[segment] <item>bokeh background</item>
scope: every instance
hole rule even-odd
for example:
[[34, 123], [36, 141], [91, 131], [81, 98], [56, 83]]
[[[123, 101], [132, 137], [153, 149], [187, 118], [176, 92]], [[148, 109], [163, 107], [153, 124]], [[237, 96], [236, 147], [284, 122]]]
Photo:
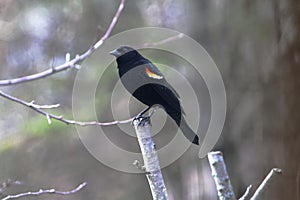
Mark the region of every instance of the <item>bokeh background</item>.
[[[298, 0], [188, 0], [128, 0], [113, 34], [129, 29], [148, 26], [156, 26], [170, 28], [184, 33], [196, 40], [206, 49], [216, 63], [222, 75], [226, 89], [228, 103], [226, 120], [223, 132], [215, 149], [223, 152], [236, 195], [240, 197], [250, 183], [255, 189], [272, 167], [283, 168], [283, 176], [272, 192], [272, 199], [300, 199], [300, 137], [300, 108], [300, 9]], [[145, 175], [139, 174], [127, 174], [106, 167], [91, 156], [81, 143], [74, 127], [54, 121], [49, 126], [46, 119], [29, 109], [0, 97], [0, 182], [10, 179], [23, 181], [24, 185], [8, 188], [0, 197], [15, 193], [53, 187], [62, 190], [71, 189], [81, 182], [86, 181], [88, 186], [75, 195], [61, 197], [47, 196], [33, 197], [37, 199], [152, 199]], [[35, 73], [63, 63], [67, 52], [74, 56], [81, 53], [104, 33], [116, 11], [119, 1], [92, 0], [55, 1], [17, 0], [0, 0], [0, 79], [7, 79]], [[206, 159], [198, 160], [196, 147], [191, 147], [183, 156], [171, 165], [162, 169], [170, 199], [216, 199], [216, 192]], [[4, 91], [27, 101], [33, 100], [41, 104], [61, 103], [61, 107], [50, 112], [72, 119], [72, 88], [77, 71], [73, 69], [43, 79], [14, 86], [0, 87]], [[111, 88], [118, 78], [116, 68], [110, 68], [97, 96], [97, 113], [102, 121], [110, 121], [110, 94]], [[107, 133], [112, 132], [111, 139], [126, 149], [137, 151], [138, 147], [130, 140], [120, 140], [113, 127], [107, 129]], [[134, 114], [143, 106], [132, 100], [130, 106]], [[100, 60], [90, 66], [91, 74], [98, 67], [103, 67]], [[156, 139], [159, 145], [170, 136], [162, 136]], [[89, 116], [82, 108], [82, 116]], [[193, 81], [192, 75], [188, 80]]]

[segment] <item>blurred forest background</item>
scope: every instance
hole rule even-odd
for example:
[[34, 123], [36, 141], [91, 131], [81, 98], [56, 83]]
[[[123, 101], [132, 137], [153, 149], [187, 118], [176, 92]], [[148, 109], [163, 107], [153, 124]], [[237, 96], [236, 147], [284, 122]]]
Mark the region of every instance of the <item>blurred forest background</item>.
[[[226, 123], [223, 132], [215, 149], [223, 152], [237, 197], [242, 195], [248, 185], [252, 184], [256, 188], [272, 167], [283, 168], [282, 180], [274, 190], [272, 199], [299, 199], [300, 165], [300, 100], [300, 4], [298, 0], [159, 0], [128, 0], [120, 19], [112, 34], [137, 27], [152, 26], [171, 28], [187, 34], [199, 42], [210, 54], [219, 68], [225, 84], [228, 102]], [[54, 120], [48, 125], [46, 118], [29, 109], [0, 97], [0, 182], [8, 178], [24, 181], [23, 185], [10, 188], [1, 196], [18, 192], [37, 190], [41, 188], [56, 188], [60, 190], [69, 190], [85, 180], [88, 184], [87, 188], [72, 196], [55, 197], [51, 196], [34, 197], [34, 199], [152, 199], [145, 175], [123, 173], [106, 167], [91, 156], [81, 143], [74, 127], [63, 124]], [[46, 0], [42, 1], [0, 0], [0, 79], [7, 79], [36, 73], [63, 63], [67, 52], [73, 56], [86, 50], [95, 40], [104, 33], [116, 11], [119, 1], [95, 0], [80, 0], [64, 1]], [[162, 169], [170, 199], [216, 199], [216, 191], [206, 159], [198, 160], [197, 151], [193, 146], [181, 158], [171, 165]], [[37, 81], [0, 88], [7, 93], [28, 101], [34, 100], [40, 104], [61, 103], [61, 108], [49, 111], [72, 119], [72, 88], [77, 71], [73, 69]], [[105, 93], [101, 93], [98, 108], [100, 118], [104, 121], [109, 108], [109, 100]], [[117, 78], [116, 68], [102, 87], [108, 91]], [[91, 71], [101, 66], [101, 61], [97, 61], [94, 66], [89, 66]], [[117, 133], [110, 137], [118, 137]], [[124, 146], [129, 145], [118, 141]]]

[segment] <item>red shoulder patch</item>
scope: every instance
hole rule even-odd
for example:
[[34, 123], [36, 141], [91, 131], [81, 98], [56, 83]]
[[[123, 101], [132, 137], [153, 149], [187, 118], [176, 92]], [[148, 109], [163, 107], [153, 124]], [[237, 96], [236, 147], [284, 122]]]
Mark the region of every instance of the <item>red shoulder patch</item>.
[[150, 71], [150, 69], [146, 67], [145, 71], [147, 75], [151, 78], [158, 79], [163, 79], [163, 76], [157, 74]]

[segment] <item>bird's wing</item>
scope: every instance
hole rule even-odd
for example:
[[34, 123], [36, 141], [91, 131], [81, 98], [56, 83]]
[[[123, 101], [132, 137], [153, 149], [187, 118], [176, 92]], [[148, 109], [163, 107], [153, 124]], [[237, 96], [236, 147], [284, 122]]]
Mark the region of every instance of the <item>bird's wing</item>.
[[177, 98], [180, 98], [179, 94], [176, 91], [166, 80], [163, 75], [159, 70], [152, 62], [146, 64], [144, 69], [147, 77], [152, 79], [158, 84], [163, 85], [168, 88], [174, 93]]
[[163, 100], [169, 104], [172, 108], [176, 109], [184, 114], [185, 114], [183, 108], [180, 106], [179, 95], [175, 90], [166, 80], [163, 75], [154, 64], [150, 63], [149, 63], [147, 64], [146, 64], [144, 69], [147, 77], [153, 79], [153, 88], [156, 92], [157, 94], [161, 96]]
[[152, 86], [153, 88], [160, 97], [171, 107], [176, 110], [180, 112], [182, 112], [182, 114], [185, 114], [183, 108], [181, 107], [179, 98], [176, 95], [171, 89], [165, 86], [158, 84], [153, 84]]

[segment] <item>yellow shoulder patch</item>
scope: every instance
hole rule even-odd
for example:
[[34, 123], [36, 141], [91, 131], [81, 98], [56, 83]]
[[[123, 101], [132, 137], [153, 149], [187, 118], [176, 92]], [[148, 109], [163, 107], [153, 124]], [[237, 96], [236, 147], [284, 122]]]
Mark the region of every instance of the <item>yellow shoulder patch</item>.
[[149, 68], [146, 67], [146, 73], [150, 78], [159, 79], [163, 79], [163, 76], [159, 75], [156, 74], [150, 71]]

